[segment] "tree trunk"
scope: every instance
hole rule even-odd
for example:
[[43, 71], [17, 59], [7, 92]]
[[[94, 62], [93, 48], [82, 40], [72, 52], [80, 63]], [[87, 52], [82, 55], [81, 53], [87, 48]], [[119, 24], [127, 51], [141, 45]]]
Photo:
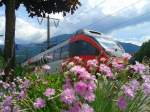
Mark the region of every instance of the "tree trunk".
[[11, 70], [14, 68], [15, 64], [15, 23], [16, 19], [15, 12], [15, 1], [17, 0], [6, 0], [5, 15], [6, 20], [5, 27], [5, 40], [4, 53], [4, 57], [6, 62], [6, 66], [4, 71], [5, 73], [4, 81], [5, 79], [5, 81], [9, 81], [13, 79], [13, 74], [12, 76]]

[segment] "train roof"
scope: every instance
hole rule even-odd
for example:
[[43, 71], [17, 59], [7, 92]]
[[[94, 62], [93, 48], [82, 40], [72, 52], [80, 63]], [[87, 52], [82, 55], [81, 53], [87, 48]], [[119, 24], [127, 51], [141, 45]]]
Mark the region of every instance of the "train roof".
[[74, 35], [80, 34], [84, 34], [91, 37], [100, 36], [104, 35], [103, 34], [103, 33], [92, 30], [82, 29], [77, 31], [73, 34], [65, 34], [58, 36], [54, 36], [56, 37], [51, 38], [51, 44], [53, 45], [57, 45], [69, 39]]
[[82, 34], [86, 35], [90, 37], [94, 40], [98, 42], [99, 44], [101, 39], [103, 42], [104, 40], [107, 41], [115, 41], [111, 38], [109, 37], [111, 36], [105, 35], [103, 33], [91, 30], [86, 29], [82, 29], [77, 31], [73, 34], [65, 34], [58, 36], [54, 36], [56, 37], [51, 38], [51, 45], [54, 46], [55, 46], [62, 43], [63, 42], [70, 39], [71, 38], [75, 35]]

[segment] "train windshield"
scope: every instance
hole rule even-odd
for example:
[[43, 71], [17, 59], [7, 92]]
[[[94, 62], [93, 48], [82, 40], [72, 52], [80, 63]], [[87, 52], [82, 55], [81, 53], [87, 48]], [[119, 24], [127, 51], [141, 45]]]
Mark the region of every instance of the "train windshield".
[[104, 38], [98, 37], [96, 39], [99, 43], [106, 51], [108, 53], [115, 56], [120, 57], [121, 57], [124, 52], [123, 48], [116, 42], [108, 38]]
[[119, 47], [116, 42], [110, 40], [102, 39], [104, 38], [99, 38], [98, 40], [102, 46], [106, 49], [116, 48], [120, 48]]

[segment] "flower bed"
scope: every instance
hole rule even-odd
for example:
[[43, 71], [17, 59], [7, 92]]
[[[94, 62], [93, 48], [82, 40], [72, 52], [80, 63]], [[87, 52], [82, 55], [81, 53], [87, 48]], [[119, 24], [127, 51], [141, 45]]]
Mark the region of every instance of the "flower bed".
[[17, 112], [21, 111], [26, 112], [50, 112], [48, 111], [55, 112], [141, 112], [145, 111], [149, 112], [150, 110], [149, 105], [150, 107], [150, 80], [149, 67], [138, 62], [137, 61], [135, 65], [131, 65], [127, 62], [131, 55], [125, 54], [121, 60], [114, 59], [111, 64], [112, 65], [107, 65], [95, 59], [86, 62], [78, 57], [74, 57], [74, 59], [70, 61], [69, 60], [61, 64], [63, 69], [62, 73], [54, 74], [49, 74], [47, 70], [51, 69], [49, 66], [45, 65], [42, 67], [37, 67], [34, 71], [30, 73], [26, 73], [25, 77], [16, 77], [13, 82], [9, 83], [0, 81], [0, 108], [2, 112]]

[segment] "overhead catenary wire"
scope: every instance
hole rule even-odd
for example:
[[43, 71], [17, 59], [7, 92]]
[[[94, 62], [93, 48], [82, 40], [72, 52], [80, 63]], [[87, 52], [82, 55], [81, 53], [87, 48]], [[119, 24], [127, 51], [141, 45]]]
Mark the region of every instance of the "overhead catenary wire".
[[87, 25], [82, 28], [82, 29], [86, 27], [88, 27], [96, 23], [102, 22], [100, 21], [102, 20], [103, 21], [109, 18], [105, 18], [107, 17], [111, 17], [109, 16], [120, 12], [124, 10], [129, 8], [129, 7], [134, 5], [138, 3], [140, 3], [138, 2], [142, 0], [137, 0], [139, 1], [133, 2], [133, 3], [129, 5], [119, 9], [113, 12], [108, 15], [105, 15], [103, 16], [93, 23]]
[[[113, 12], [108, 15], [101, 16], [101, 18], [100, 18], [93, 23], [87, 25], [82, 27], [83, 28], [79, 28], [79, 29], [83, 29], [89, 27], [91, 25], [96, 24], [94, 23], [99, 23], [103, 21], [106, 21], [108, 19], [112, 19], [110, 17], [111, 15], [119, 13], [124, 11], [124, 10], [129, 8], [130, 7], [135, 5], [141, 1], [142, 0], [137, 0], [139, 1], [133, 2], [133, 3], [129, 5], [119, 9]], [[93, 8], [91, 9], [94, 9], [96, 7], [98, 7], [96, 6]], [[102, 1], [104, 2], [106, 0]], [[72, 22], [71, 24], [73, 25]]]
[[[139, 16], [134, 16], [136, 17], [133, 17], [127, 20], [124, 20], [124, 21], [117, 24], [117, 26], [123, 25], [122, 24], [134, 19], [137, 19], [135, 18], [139, 17]], [[150, 11], [149, 11], [145, 13], [141, 15], [140, 14], [140, 18], [141, 17], [146, 15], [150, 15]], [[110, 26], [113, 27], [115, 25]]]
[[83, 11], [82, 13], [86, 13], [97, 8], [107, 0], [104, 0], [98, 3], [92, 8], [88, 10]]
[[[84, 11], [83, 9], [82, 13], [88, 13], [90, 11], [95, 9], [105, 2], [107, 0], [104, 0], [98, 3], [92, 8], [88, 10], [86, 10]], [[64, 20], [65, 22], [65, 17]], [[71, 22], [70, 24], [72, 24]]]

